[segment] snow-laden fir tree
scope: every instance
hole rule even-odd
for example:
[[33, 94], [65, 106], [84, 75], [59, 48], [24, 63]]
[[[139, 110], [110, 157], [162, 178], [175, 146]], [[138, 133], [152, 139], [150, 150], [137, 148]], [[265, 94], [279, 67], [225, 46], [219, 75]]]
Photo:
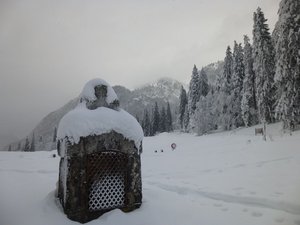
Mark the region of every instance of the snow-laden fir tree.
[[242, 117], [241, 106], [242, 94], [244, 75], [244, 64], [243, 59], [244, 55], [242, 45], [236, 43], [238, 42], [234, 41], [233, 61], [232, 68], [233, 66], [232, 75], [232, 85], [231, 106], [228, 108], [231, 108], [232, 124], [231, 126], [236, 128], [244, 125]]
[[30, 151], [33, 152], [35, 151], [35, 136], [33, 132], [32, 137], [30, 148]]
[[155, 105], [153, 110], [152, 121], [152, 135], [155, 135], [158, 131], [159, 133], [160, 123], [160, 119], [159, 110], [157, 102], [155, 102]]
[[30, 144], [28, 138], [28, 136], [25, 141], [25, 143], [23, 151], [25, 152], [29, 152], [30, 150]]
[[196, 66], [197, 65], [194, 65], [192, 73], [192, 76], [189, 85], [188, 99], [189, 111], [190, 114], [193, 114], [196, 108], [196, 105], [199, 99], [200, 94], [199, 85], [199, 75], [198, 70]]
[[148, 109], [145, 109], [144, 114], [142, 126], [143, 126], [144, 136], [150, 136], [151, 134], [151, 126], [149, 114], [147, 110]]
[[200, 91], [199, 96], [204, 96], [204, 97], [208, 94], [209, 88], [208, 80], [207, 75], [203, 68], [200, 70], [199, 77], [199, 87]]
[[169, 102], [167, 102], [167, 106], [166, 119], [166, 131], [168, 132], [173, 131], [173, 124], [172, 115]]
[[212, 91], [211, 91], [205, 96], [201, 96], [199, 101], [197, 104], [196, 114], [197, 130], [198, 135], [201, 135], [206, 133], [214, 129], [215, 127], [215, 118], [213, 112], [214, 97]]
[[210, 129], [208, 126], [209, 113], [211, 113], [212, 112], [207, 113], [210, 108], [209, 109], [206, 97], [209, 91], [209, 87], [207, 75], [203, 68], [202, 68], [199, 74], [199, 84], [200, 94], [199, 92], [200, 97], [197, 103], [197, 107], [195, 112], [196, 130], [199, 135], [205, 133]]
[[181, 86], [181, 90], [179, 99], [180, 103], [179, 108], [179, 117], [180, 129], [181, 127], [182, 131], [184, 126], [183, 121], [186, 107], [188, 103], [188, 101], [186, 91], [183, 87], [184, 86]]
[[257, 124], [257, 113], [255, 93], [255, 74], [253, 70], [253, 66], [252, 47], [249, 41], [250, 41], [249, 37], [245, 35], [244, 38], [244, 59], [243, 57], [245, 75], [243, 83], [242, 97], [241, 104], [241, 111], [243, 120], [246, 127], [251, 126]]
[[165, 107], [163, 106], [161, 109], [160, 115], [159, 126], [159, 131], [162, 132], [166, 132], [166, 125], [167, 119]]
[[232, 99], [233, 93], [232, 91], [233, 87], [232, 82], [233, 62], [233, 58], [230, 46], [228, 46], [226, 51], [226, 55], [224, 59], [224, 65], [222, 79], [221, 77], [220, 82], [222, 82], [219, 93], [218, 99], [220, 110], [219, 108], [220, 115], [218, 119], [219, 128], [220, 126], [222, 130], [227, 130], [231, 129], [232, 125]]
[[253, 42], [253, 59], [254, 57], [253, 67], [256, 77], [256, 99], [258, 111], [258, 116], [259, 122], [271, 122], [274, 116], [273, 111], [274, 99], [274, 75], [275, 71], [274, 48], [267, 23], [263, 13], [259, 7], [255, 13], [254, 11]]
[[276, 70], [275, 79], [277, 90], [276, 116], [284, 121], [285, 127], [289, 127], [291, 130], [294, 123], [299, 122], [300, 110], [300, 0], [282, 0], [280, 4], [279, 15], [279, 19], [275, 26], [276, 34], [275, 42], [276, 56]]
[[226, 55], [224, 59], [223, 76], [222, 82], [223, 82], [221, 89], [226, 95], [230, 95], [232, 91], [232, 83], [233, 65], [233, 57], [230, 46], [228, 46], [226, 50]]
[[185, 108], [185, 110], [183, 120], [183, 128], [185, 132], [188, 132], [189, 122], [190, 119], [189, 118], [188, 103]]
[[200, 96], [200, 92], [199, 77], [198, 69], [197, 69], [196, 65], [194, 65], [191, 80], [189, 86], [188, 98], [189, 116], [189, 125], [192, 130], [193, 130], [195, 126], [195, 122], [194, 113], [196, 109], [196, 105], [199, 100]]
[[[53, 142], [56, 142], [57, 134], [57, 127], [55, 127], [53, 137]], [[137, 117], [137, 119], [138, 119], [138, 118]]]

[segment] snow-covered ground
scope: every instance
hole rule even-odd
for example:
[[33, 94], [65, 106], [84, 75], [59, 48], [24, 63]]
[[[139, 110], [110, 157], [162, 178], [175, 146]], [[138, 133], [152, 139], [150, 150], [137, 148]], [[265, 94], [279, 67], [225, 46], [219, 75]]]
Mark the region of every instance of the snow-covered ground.
[[[268, 127], [269, 136], [267, 142], [263, 141], [261, 136], [254, 136], [254, 128], [249, 128], [197, 137], [192, 135], [175, 133], [169, 134], [165, 133], [155, 137], [145, 138], [143, 143], [144, 151], [142, 157], [143, 191], [143, 204], [141, 208], [131, 213], [124, 213], [119, 210], [112, 211], [89, 223], [91, 225], [220, 225], [228, 224], [233, 225], [300, 225], [300, 132], [294, 132], [292, 136], [281, 133], [279, 123]], [[56, 203], [54, 196], [55, 185], [58, 177], [58, 167], [59, 159], [51, 156], [56, 152], [37, 152], [33, 153], [7, 152], [0, 152], [0, 225], [68, 225], [77, 223], [68, 220]], [[170, 146], [174, 141], [177, 145], [176, 151], [172, 151]]]

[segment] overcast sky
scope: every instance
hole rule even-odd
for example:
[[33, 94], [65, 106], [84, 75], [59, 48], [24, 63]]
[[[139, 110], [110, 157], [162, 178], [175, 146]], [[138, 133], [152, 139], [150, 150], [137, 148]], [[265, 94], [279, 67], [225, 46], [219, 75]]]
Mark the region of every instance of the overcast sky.
[[158, 78], [168, 76], [183, 82], [188, 82], [190, 78], [193, 64], [201, 68], [207, 64], [223, 59], [227, 45], [232, 45], [234, 40], [241, 41], [243, 34], [248, 34], [251, 38], [253, 13], [259, 5], [264, 12], [269, 24], [272, 30], [277, 19], [279, 0], [148, 0], [122, 0], [118, 1], [108, 0], [0, 0], [0, 135], [4, 133], [11, 133], [21, 137], [25, 136], [45, 115], [61, 106], [79, 94], [85, 82], [94, 77], [100, 77], [106, 80], [112, 85], [120, 84], [132, 89], [140, 85]]

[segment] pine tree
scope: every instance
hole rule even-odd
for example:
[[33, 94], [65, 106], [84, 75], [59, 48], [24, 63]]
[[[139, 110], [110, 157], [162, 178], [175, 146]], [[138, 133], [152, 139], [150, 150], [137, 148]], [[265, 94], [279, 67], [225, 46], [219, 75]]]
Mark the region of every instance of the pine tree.
[[183, 119], [183, 128], [185, 132], [188, 132], [189, 122], [189, 116], [188, 105], [186, 105], [185, 110], [184, 116]]
[[232, 110], [231, 114], [232, 118], [232, 127], [239, 127], [244, 125], [243, 123], [241, 109], [242, 92], [244, 76], [244, 64], [243, 59], [244, 55], [242, 46], [235, 41], [234, 44], [233, 60], [232, 87], [232, 93], [231, 106]]
[[171, 111], [169, 102], [167, 102], [167, 106], [166, 121], [166, 131], [169, 132], [173, 131], [173, 123]]
[[209, 88], [207, 75], [203, 68], [202, 68], [199, 74], [199, 87], [200, 91], [199, 96], [204, 96], [204, 97], [208, 94]]
[[213, 112], [213, 92], [211, 91], [205, 96], [207, 97], [201, 96], [200, 100], [197, 105], [196, 114], [197, 127], [197, 131], [198, 135], [201, 135], [206, 133], [214, 129], [215, 128], [215, 124]]
[[25, 141], [25, 143], [23, 151], [25, 152], [29, 152], [30, 150], [30, 146], [28, 138], [28, 136]]
[[57, 128], [55, 126], [53, 137], [53, 142], [56, 142], [57, 136]]
[[152, 135], [155, 135], [158, 131], [159, 133], [160, 118], [158, 106], [157, 102], [155, 102], [155, 104], [152, 117]]
[[276, 71], [275, 78], [277, 89], [276, 116], [284, 121], [284, 126], [292, 129], [292, 125], [299, 121], [300, 111], [300, 2], [296, 0], [282, 0], [280, 4], [279, 15], [279, 19], [275, 26], [276, 34], [275, 44], [276, 54]]
[[143, 126], [144, 136], [150, 136], [151, 134], [151, 127], [149, 114], [146, 108], [144, 112]]
[[256, 12], [254, 12], [253, 42], [253, 55], [254, 61], [253, 65], [254, 71], [256, 75], [256, 97], [258, 112], [258, 116], [259, 122], [271, 122], [273, 118], [274, 92], [274, 68], [275, 64], [274, 57], [274, 49], [273, 45], [269, 31], [268, 25], [266, 23], [267, 19], [265, 19], [264, 14], [259, 7]]
[[219, 95], [217, 101], [220, 103], [219, 108], [220, 115], [218, 119], [219, 126], [224, 130], [228, 130], [232, 128], [232, 110], [233, 112], [232, 106], [233, 106], [232, 102], [233, 96], [232, 89], [233, 85], [232, 84], [233, 62], [233, 58], [230, 46], [228, 46], [226, 51], [226, 55], [224, 59], [223, 75], [219, 82], [221, 82], [222, 83], [220, 89]]
[[199, 74], [196, 65], [194, 65], [194, 66], [191, 79], [189, 86], [188, 99], [188, 103], [189, 121], [189, 128], [190, 130], [194, 130], [195, 126], [196, 126], [195, 117], [194, 113], [196, 109], [196, 105], [200, 98], [200, 91]]
[[159, 131], [162, 132], [166, 132], [167, 130], [166, 128], [167, 126], [166, 122], [167, 124], [166, 111], [164, 105], [161, 109], [160, 116], [159, 127]]
[[196, 108], [196, 104], [199, 100], [200, 94], [199, 79], [199, 75], [198, 70], [195, 64], [194, 66], [191, 79], [189, 86], [188, 98], [189, 112], [191, 116], [194, 112]]
[[33, 132], [32, 139], [30, 147], [30, 151], [33, 152], [35, 151], [35, 136]]
[[232, 90], [232, 83], [233, 65], [233, 57], [230, 46], [228, 46], [226, 50], [226, 55], [224, 61], [223, 73], [223, 77], [222, 81], [223, 85], [222, 85], [221, 89], [226, 95], [230, 95]]
[[253, 69], [252, 47], [250, 43], [249, 42], [249, 38], [245, 34], [244, 39], [244, 58], [243, 58], [245, 70], [245, 77], [243, 83], [242, 97], [241, 104], [241, 110], [242, 116], [245, 126], [251, 126], [256, 124], [257, 122], [256, 104], [255, 91], [255, 75]]
[[179, 101], [180, 101], [179, 110], [179, 119], [180, 127], [182, 130], [184, 126], [183, 121], [186, 107], [188, 103], [188, 101], [186, 91], [183, 87], [182, 85], [181, 87], [181, 91]]

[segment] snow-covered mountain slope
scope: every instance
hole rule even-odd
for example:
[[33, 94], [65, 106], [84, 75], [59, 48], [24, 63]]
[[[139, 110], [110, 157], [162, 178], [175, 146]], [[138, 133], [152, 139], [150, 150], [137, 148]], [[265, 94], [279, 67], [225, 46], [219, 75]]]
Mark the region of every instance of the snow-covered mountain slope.
[[162, 78], [157, 81], [143, 86], [143, 87], [136, 89], [131, 92], [131, 98], [120, 100], [122, 107], [134, 116], [138, 116], [141, 120], [143, 118], [144, 110], [147, 109], [151, 114], [152, 108], [157, 101], [159, 107], [164, 106], [166, 107], [166, 103], [169, 102], [173, 116], [174, 118], [175, 111], [179, 105], [179, 98], [181, 87], [183, 84], [173, 79], [169, 78]]
[[[300, 131], [295, 132], [291, 135], [281, 132], [281, 124], [274, 124], [267, 127], [268, 136], [267, 142], [263, 141], [261, 136], [254, 136], [254, 127], [239, 129], [233, 131], [206, 135], [199, 137], [187, 134], [175, 133], [168, 134], [164, 133], [154, 137], [145, 137], [143, 144], [142, 164], [143, 196], [143, 203], [140, 209], [129, 213], [124, 213], [119, 210], [114, 210], [93, 221], [87, 225], [114, 225], [118, 224], [127, 225], [164, 225], [168, 224], [177, 225], [222, 225], [226, 224], [235, 225], [300, 225], [300, 181], [299, 177], [300, 165]], [[57, 204], [54, 195], [55, 186], [58, 178], [59, 158], [52, 158], [54, 151], [29, 153], [21, 152], [0, 152], [0, 178], [1, 182], [0, 195], [0, 224], [45, 225], [73, 225], [78, 224], [67, 219]], [[174, 152], [170, 146], [174, 142], [178, 145]]]
[[224, 61], [217, 61], [219, 62], [212, 63], [204, 67], [203, 68], [206, 73], [208, 78], [208, 82], [212, 85], [215, 84], [216, 80], [219, 75], [223, 73], [223, 69]]
[[[176, 107], [178, 107], [179, 103], [179, 98], [181, 86], [182, 84], [179, 82], [170, 78], [162, 78], [155, 82], [145, 85], [142, 87], [132, 91], [122, 86], [115, 86], [113, 87], [120, 100], [120, 106], [134, 116], [136, 116], [141, 119], [143, 118], [144, 110], [146, 109], [151, 110], [155, 103], [157, 101], [159, 106], [165, 105], [169, 100], [172, 113], [175, 114]], [[53, 139], [55, 131], [61, 118], [68, 112], [74, 108], [78, 104], [78, 97], [69, 102], [65, 105], [57, 110], [47, 115], [33, 130], [30, 134], [28, 134], [29, 139], [30, 143], [32, 139], [33, 132], [35, 136], [35, 148], [39, 150], [51, 150], [56, 148], [56, 143]], [[25, 144], [26, 137], [21, 140], [22, 141], [12, 143], [12, 151], [18, 151], [22, 150]], [[19, 143], [21, 144], [19, 149]], [[6, 150], [9, 148], [6, 146]]]

